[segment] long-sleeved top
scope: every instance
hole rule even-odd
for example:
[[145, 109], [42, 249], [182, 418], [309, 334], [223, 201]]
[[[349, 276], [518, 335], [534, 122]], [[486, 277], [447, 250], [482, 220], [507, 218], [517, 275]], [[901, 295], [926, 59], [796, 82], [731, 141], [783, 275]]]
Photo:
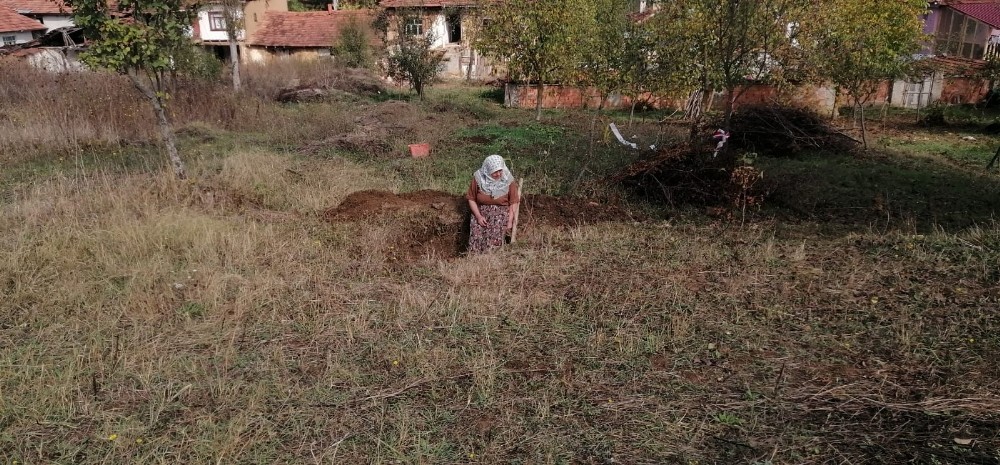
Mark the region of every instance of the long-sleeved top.
[[495, 198], [486, 193], [481, 191], [475, 179], [473, 177], [466, 195], [466, 200], [474, 201], [481, 205], [512, 205], [520, 202], [519, 184], [515, 181], [510, 184], [507, 195]]

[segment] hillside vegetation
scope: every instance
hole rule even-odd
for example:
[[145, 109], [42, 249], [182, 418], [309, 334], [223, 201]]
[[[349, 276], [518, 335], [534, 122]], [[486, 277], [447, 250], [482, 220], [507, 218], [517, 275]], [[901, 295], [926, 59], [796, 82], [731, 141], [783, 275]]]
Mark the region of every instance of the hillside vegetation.
[[[294, 69], [247, 69], [245, 95], [234, 96], [213, 84], [195, 83], [172, 106], [190, 179], [174, 180], [155, 143], [152, 118], [123, 82], [92, 74], [45, 76], [15, 67], [0, 86], [0, 293], [0, 463], [774, 463], [996, 463], [1000, 458], [1000, 370], [994, 358], [1000, 349], [1000, 227], [993, 221], [1000, 198], [1000, 178], [982, 170], [1000, 141], [973, 124], [935, 130], [917, 127], [905, 113], [871, 125], [879, 147], [871, 153], [754, 154], [763, 204], [744, 211], [730, 205], [661, 205], [602, 180], [651, 153], [630, 151], [600, 131], [589, 154], [590, 112], [549, 111], [538, 124], [529, 112], [501, 108], [493, 88], [453, 85], [429, 90], [424, 103], [394, 89], [373, 89], [347, 71], [302, 65]], [[527, 185], [526, 219], [518, 241], [500, 253], [466, 258], [447, 245], [465, 214], [439, 200], [463, 193], [472, 172], [489, 153], [503, 154]], [[604, 115], [646, 144], [669, 144], [687, 133], [684, 123], [657, 125], [658, 113], [642, 117], [629, 129], [626, 115]], [[280, 105], [272, 100], [288, 73], [341, 90], [318, 102]], [[406, 157], [407, 143], [431, 142], [430, 159]], [[337, 209], [349, 197], [368, 210]]]

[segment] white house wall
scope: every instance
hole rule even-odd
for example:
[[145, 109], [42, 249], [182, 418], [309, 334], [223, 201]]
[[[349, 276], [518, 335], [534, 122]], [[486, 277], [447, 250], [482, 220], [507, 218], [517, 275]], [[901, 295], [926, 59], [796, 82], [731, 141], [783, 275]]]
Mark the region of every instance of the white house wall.
[[[0, 32], [0, 38], [6, 38], [10, 36], [15, 36], [14, 44], [19, 44], [27, 42], [33, 40], [32, 32]], [[4, 42], [0, 40], [0, 46], [2, 46]]]
[[[229, 39], [226, 31], [212, 31], [209, 19], [209, 12], [222, 12], [222, 7], [212, 7], [199, 12], [198, 17], [200, 36], [201, 41], [217, 42], [227, 42]], [[238, 14], [242, 15], [242, 11]], [[242, 37], [237, 38], [242, 40]]]
[[433, 34], [434, 41], [432, 47], [438, 48], [448, 45], [448, 33], [446, 23], [446, 19], [444, 14], [440, 14], [435, 16], [434, 20], [431, 26], [431, 30]]
[[47, 31], [50, 31], [54, 29], [65, 27], [70, 27], [75, 26], [70, 15], [47, 15], [41, 17], [41, 22], [47, 27]]

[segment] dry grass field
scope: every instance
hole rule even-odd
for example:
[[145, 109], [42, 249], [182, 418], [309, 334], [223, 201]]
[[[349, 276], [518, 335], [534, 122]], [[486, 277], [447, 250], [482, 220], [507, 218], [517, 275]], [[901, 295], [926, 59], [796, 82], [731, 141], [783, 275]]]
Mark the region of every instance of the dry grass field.
[[[1000, 137], [959, 129], [923, 129], [902, 123], [877, 133], [878, 153], [757, 158], [769, 196], [744, 219], [707, 213], [701, 206], [660, 206], [598, 181], [639, 158], [599, 133], [594, 155], [587, 155], [589, 114], [553, 111], [538, 125], [528, 113], [500, 108], [487, 89], [456, 86], [433, 89], [427, 103], [410, 100], [398, 90], [305, 104], [274, 104], [270, 89], [281, 86], [263, 71], [240, 98], [205, 83], [174, 108], [191, 179], [173, 180], [154, 142], [150, 114], [122, 83], [88, 75], [45, 78], [19, 68], [20, 78], [0, 84], [0, 464], [197, 463], [235, 464], [316, 463], [732, 464], [873, 463], [983, 464], [1000, 462], [1000, 318], [1000, 227], [993, 219], [1000, 202], [1000, 177], [982, 171]], [[518, 241], [500, 253], [468, 258], [449, 245], [465, 216], [443, 200], [461, 193], [484, 155], [506, 155], [529, 186], [528, 217]], [[404, 157], [405, 144], [429, 140], [435, 151], [427, 161]], [[643, 120], [631, 132], [648, 140], [675, 133]], [[308, 79], [346, 80], [342, 70], [298, 69]], [[367, 209], [337, 209], [348, 198]]]

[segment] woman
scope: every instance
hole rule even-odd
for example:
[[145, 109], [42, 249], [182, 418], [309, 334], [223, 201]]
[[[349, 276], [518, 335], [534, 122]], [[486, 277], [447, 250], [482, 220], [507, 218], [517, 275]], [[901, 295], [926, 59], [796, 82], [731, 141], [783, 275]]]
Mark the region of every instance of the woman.
[[472, 213], [470, 224], [469, 253], [482, 253], [496, 249], [504, 244], [505, 234], [512, 229], [514, 218], [511, 211], [520, 201], [519, 189], [513, 175], [507, 167], [502, 157], [498, 155], [490, 155], [485, 159], [481, 168], [474, 173], [466, 197]]

